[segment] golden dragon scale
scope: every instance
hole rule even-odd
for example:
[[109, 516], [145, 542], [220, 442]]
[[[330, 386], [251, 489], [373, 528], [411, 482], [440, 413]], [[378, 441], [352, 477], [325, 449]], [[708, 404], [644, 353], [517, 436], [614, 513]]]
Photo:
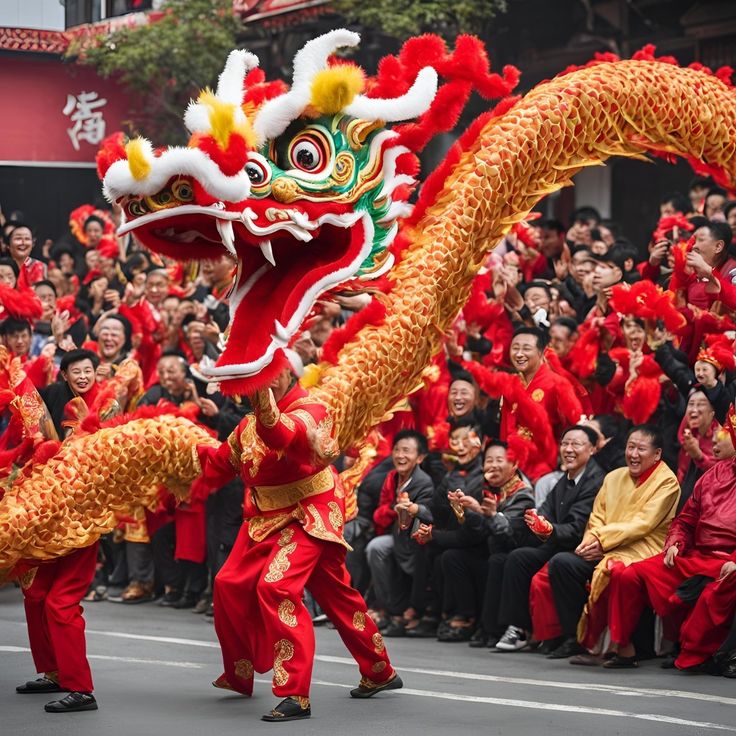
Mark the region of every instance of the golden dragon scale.
[[721, 167], [733, 178], [736, 168], [736, 92], [713, 75], [664, 63], [645, 61], [623, 61], [596, 65], [552, 80], [534, 88], [506, 114], [490, 120], [450, 174], [436, 200], [408, 234], [411, 244], [389, 276], [396, 286], [386, 298], [387, 312], [383, 325], [365, 327], [340, 351], [337, 366], [326, 365], [312, 395], [330, 408], [340, 447], [348, 447], [361, 439], [379, 421], [387, 409], [419, 382], [421, 372], [440, 348], [443, 335], [467, 299], [472, 281], [490, 249], [546, 195], [570, 184], [571, 177], [584, 167], [599, 164], [611, 156], [641, 157], [650, 148], [693, 157]]
[[206, 432], [186, 419], [172, 416], [163, 416], [155, 419], [136, 419], [118, 427], [103, 428], [95, 433], [67, 440], [55, 456], [42, 465], [36, 465], [29, 476], [16, 480], [0, 502], [0, 573], [10, 570], [20, 561], [42, 561], [63, 555], [74, 549], [87, 546], [116, 527], [118, 514], [126, 516], [134, 506], [156, 507], [159, 487], [164, 486], [181, 499], [185, 497], [192, 482], [201, 473], [195, 449], [198, 443], [218, 444]]
[[[418, 385], [422, 372], [441, 345], [443, 335], [468, 297], [470, 286], [490, 248], [544, 196], [570, 183], [571, 177], [583, 167], [599, 164], [614, 155], [640, 157], [650, 148], [690, 156], [719, 167], [732, 179], [736, 166], [736, 95], [730, 87], [709, 74], [652, 61], [619, 61], [583, 69], [537, 86], [505, 114], [489, 121], [450, 173], [435, 200], [407, 235], [411, 244], [389, 276], [395, 287], [385, 296], [386, 316], [380, 325], [366, 325], [340, 350], [336, 365], [325, 364], [311, 396], [328, 406], [341, 449], [359, 444], [397, 401]], [[159, 483], [176, 490], [181, 499], [198, 470], [193, 450], [197, 442], [212, 440], [186, 420], [162, 418], [136, 421], [64, 444], [61, 453], [14, 484], [0, 503], [0, 570], [6, 570], [22, 559], [45, 560], [92, 542], [115, 525], [115, 512], [153, 503]]]

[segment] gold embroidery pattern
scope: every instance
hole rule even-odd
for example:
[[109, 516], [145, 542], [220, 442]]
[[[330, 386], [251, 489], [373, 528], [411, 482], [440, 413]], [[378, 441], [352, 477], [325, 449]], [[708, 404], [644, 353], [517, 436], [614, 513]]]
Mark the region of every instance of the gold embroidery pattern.
[[352, 623], [354, 628], [358, 631], [364, 631], [366, 622], [366, 616], [364, 612], [360, 611], [356, 611], [353, 616]]
[[288, 681], [289, 675], [283, 665], [284, 662], [292, 659], [294, 655], [294, 647], [293, 643], [283, 638], [274, 645], [273, 682], [274, 686], [284, 686]]
[[255, 391], [254, 399], [255, 407], [258, 413], [258, 417], [261, 423], [267, 428], [273, 428], [278, 421], [280, 414], [279, 410], [272, 392], [270, 388]]
[[384, 661], [378, 661], [373, 664], [371, 670], [374, 674], [378, 674], [384, 671], [388, 664]]
[[342, 537], [328, 530], [325, 525], [324, 521], [318, 510], [313, 504], [308, 504], [307, 509], [313, 518], [313, 525], [311, 529], [307, 529], [310, 536], [327, 541], [334, 542], [347, 546], [347, 544]]
[[24, 573], [19, 577], [19, 583], [22, 590], [26, 590], [31, 587], [36, 575], [39, 568], [35, 567], [30, 569]]
[[278, 605], [278, 616], [282, 623], [294, 629], [297, 625], [297, 618], [294, 614], [295, 609], [295, 605], [290, 599], [285, 599]]
[[295, 424], [293, 420], [287, 414], [281, 413], [280, 419], [283, 425], [290, 431], [295, 431]]
[[311, 413], [303, 409], [297, 409], [289, 413], [291, 413], [302, 421], [305, 425], [308, 433], [317, 431], [317, 424], [314, 418]]
[[252, 678], [254, 674], [254, 668], [252, 662], [247, 659], [239, 659], [234, 664], [234, 670], [237, 677], [247, 680]]
[[273, 511], [289, 507], [309, 497], [331, 490], [334, 486], [334, 478], [331, 469], [327, 467], [315, 474], [291, 483], [275, 486], [256, 486], [255, 491], [256, 502], [260, 511]]
[[342, 513], [338, 505], [335, 501], [330, 501], [327, 505], [329, 509], [328, 519], [331, 525], [336, 532], [340, 533], [343, 525], [343, 518]]
[[287, 556], [294, 552], [297, 546], [295, 542], [290, 542], [294, 534], [294, 529], [284, 529], [277, 543], [280, 548], [270, 564], [269, 569], [264, 578], [265, 582], [272, 583], [277, 582], [283, 579], [285, 572], [290, 568], [290, 562]]
[[543, 399], [545, 395], [544, 391], [541, 389], [536, 389], [532, 392], [531, 396], [532, 400], [536, 402], [541, 402]]
[[228, 436], [227, 440], [230, 450], [229, 461], [234, 468], [239, 471], [241, 463], [240, 460], [242, 452], [242, 448], [237, 435], [236, 430]]
[[241, 433], [239, 440], [242, 450], [240, 457], [240, 462], [244, 464], [251, 463], [249, 471], [251, 477], [256, 477], [261, 463], [267, 453], [267, 448], [257, 433], [256, 428], [256, 421], [254, 415], [249, 415], [246, 424]]
[[310, 700], [308, 697], [300, 696], [290, 696], [293, 700], [297, 701], [302, 709], [307, 709], [310, 705]]
[[259, 542], [288, 524], [295, 518], [294, 514], [286, 513], [268, 517], [256, 516], [249, 519], [248, 530], [249, 535], [254, 541]]
[[374, 650], [376, 654], [381, 654], [385, 651], [385, 646], [382, 635], [379, 633], [375, 633], [372, 637], [372, 641], [374, 645]]

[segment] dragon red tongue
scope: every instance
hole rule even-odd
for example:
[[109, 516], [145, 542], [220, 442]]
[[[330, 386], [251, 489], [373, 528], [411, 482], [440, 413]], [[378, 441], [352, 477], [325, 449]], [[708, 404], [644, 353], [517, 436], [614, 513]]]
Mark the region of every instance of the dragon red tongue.
[[363, 252], [367, 247], [362, 221], [349, 228], [324, 225], [316, 238], [308, 244], [296, 243], [293, 238], [283, 237], [270, 241], [276, 267], [268, 263], [257, 248], [252, 247], [246, 255], [238, 285], [231, 296], [232, 303], [236, 305], [226, 348], [215, 365], [215, 378], [222, 379], [222, 389], [228, 393], [251, 391], [268, 383], [285, 364], [281, 350], [299, 331], [300, 326], [321, 293], [353, 275], [365, 256]]

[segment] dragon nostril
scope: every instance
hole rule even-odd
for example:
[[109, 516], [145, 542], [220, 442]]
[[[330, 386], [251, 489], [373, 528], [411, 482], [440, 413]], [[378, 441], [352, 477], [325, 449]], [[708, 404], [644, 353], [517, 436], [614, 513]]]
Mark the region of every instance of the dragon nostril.
[[282, 203], [289, 203], [295, 200], [298, 196], [298, 185], [292, 179], [280, 178], [274, 181], [272, 185], [273, 198]]

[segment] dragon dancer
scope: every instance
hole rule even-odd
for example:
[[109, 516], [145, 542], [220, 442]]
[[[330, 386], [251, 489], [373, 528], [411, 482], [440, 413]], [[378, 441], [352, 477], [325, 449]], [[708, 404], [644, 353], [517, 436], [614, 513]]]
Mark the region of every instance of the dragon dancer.
[[[324, 465], [338, 455], [324, 406], [313, 401], [298, 383], [294, 367], [281, 371], [268, 387], [255, 393], [254, 409], [219, 448], [200, 447], [203, 472], [192, 488], [192, 497], [219, 488], [239, 472], [250, 491], [245, 503], [245, 524], [214, 586], [215, 627], [223, 653], [224, 673], [212, 684], [251, 696], [255, 672], [273, 671], [273, 693], [284, 699], [261, 720], [286, 722], [311, 716], [309, 693], [315, 645], [311, 616], [301, 599], [306, 586], [330, 619], [359, 666], [362, 678], [350, 696], [365, 699], [381, 691], [401, 688], [403, 683], [391, 665], [383, 641], [361, 595], [351, 587], [344, 562], [348, 546], [342, 535], [345, 519], [345, 495], [334, 469]], [[288, 350], [289, 356], [297, 366], [299, 358]]]

